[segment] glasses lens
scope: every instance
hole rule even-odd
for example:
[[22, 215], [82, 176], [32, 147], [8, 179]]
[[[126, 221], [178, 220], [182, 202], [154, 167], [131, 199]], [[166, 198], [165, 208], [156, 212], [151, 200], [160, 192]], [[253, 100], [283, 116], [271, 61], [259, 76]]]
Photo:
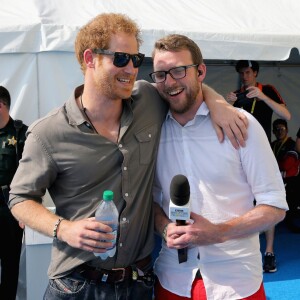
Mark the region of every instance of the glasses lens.
[[126, 53], [116, 52], [114, 55], [114, 59], [113, 64], [117, 67], [122, 67], [126, 66], [129, 62], [130, 58], [130, 55]]
[[143, 61], [144, 57], [144, 55], [139, 53], [139, 54], [132, 55], [132, 59], [134, 68], [140, 67]]
[[140, 67], [143, 61], [144, 57], [144, 55], [140, 53], [138, 54], [131, 55], [127, 53], [119, 52], [115, 52], [114, 56], [114, 60], [113, 62], [115, 66], [119, 67], [123, 67], [127, 65], [129, 63], [130, 59], [132, 59], [134, 68]]
[[274, 131], [281, 132], [283, 131], [287, 129], [284, 127], [278, 127], [274, 129], [276, 130]]
[[152, 73], [150, 75], [152, 79], [155, 83], [159, 83], [165, 81], [166, 75], [167, 74], [163, 71], [160, 71]]
[[182, 66], [181, 67], [177, 67], [172, 69], [171, 68], [169, 72], [174, 79], [180, 79], [185, 77], [186, 75], [186, 68]]

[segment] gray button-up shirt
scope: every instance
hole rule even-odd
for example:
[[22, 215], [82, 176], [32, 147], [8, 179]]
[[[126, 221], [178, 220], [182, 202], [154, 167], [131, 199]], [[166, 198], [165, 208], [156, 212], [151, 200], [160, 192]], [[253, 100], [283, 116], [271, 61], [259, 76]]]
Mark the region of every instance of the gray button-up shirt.
[[152, 201], [152, 188], [156, 158], [161, 128], [166, 112], [166, 107], [153, 86], [145, 81], [137, 81], [131, 98], [123, 101], [120, 134], [118, 142], [114, 143], [100, 135], [95, 134], [78, 107], [75, 100], [82, 92], [83, 86], [77, 88], [70, 99], [60, 108], [53, 111], [45, 117], [32, 124], [28, 130], [28, 135], [20, 165], [11, 186], [10, 206], [30, 198], [42, 203], [42, 198], [47, 188], [55, 204], [57, 214], [69, 220], [77, 220], [88, 217], [94, 216], [96, 208], [102, 197], [103, 191], [109, 189], [114, 191], [114, 199], [120, 214], [120, 222], [116, 256], [103, 261], [92, 253], [71, 247], [62, 241], [54, 240], [52, 251], [52, 258], [48, 273], [50, 278], [58, 277], [68, 273], [75, 267], [85, 262], [107, 269], [125, 267], [151, 254], [154, 244]]

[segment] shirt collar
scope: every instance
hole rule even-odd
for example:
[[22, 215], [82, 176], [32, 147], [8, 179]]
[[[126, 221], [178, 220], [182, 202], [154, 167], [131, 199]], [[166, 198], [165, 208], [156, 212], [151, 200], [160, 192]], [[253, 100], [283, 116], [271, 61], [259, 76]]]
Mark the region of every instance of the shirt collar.
[[[77, 98], [83, 93], [84, 85], [82, 85], [75, 88], [75, 89], [65, 105], [67, 115], [69, 119], [69, 124], [73, 125], [78, 126], [85, 123], [87, 121], [86, 120], [83, 114], [78, 106], [76, 102], [76, 98]], [[129, 111], [133, 110], [131, 108], [133, 100], [131, 96], [130, 98], [124, 101], [123, 100], [124, 106], [124, 107], [128, 107]]]
[[[195, 119], [200, 116], [207, 116], [209, 114], [209, 110], [205, 102], [206, 101], [203, 101], [198, 109], [194, 118]], [[166, 121], [170, 119], [171, 119], [175, 120], [173, 116], [172, 115], [171, 111], [169, 110], [166, 117]]]

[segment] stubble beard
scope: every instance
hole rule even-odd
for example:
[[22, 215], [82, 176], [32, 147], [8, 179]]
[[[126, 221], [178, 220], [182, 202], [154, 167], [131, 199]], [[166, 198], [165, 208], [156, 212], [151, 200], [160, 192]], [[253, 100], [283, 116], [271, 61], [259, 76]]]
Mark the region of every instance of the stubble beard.
[[160, 92], [161, 97], [168, 103], [171, 111], [177, 114], [183, 114], [190, 110], [192, 108], [196, 101], [197, 96], [200, 90], [200, 88], [198, 84], [198, 82], [196, 82], [191, 85], [189, 89], [185, 88], [184, 93], [185, 91], [186, 95], [185, 98], [181, 101], [176, 103], [175, 104], [171, 97], [165, 89], [163, 92]]
[[116, 76], [111, 76], [108, 74], [102, 74], [101, 77], [98, 77], [95, 83], [96, 84], [96, 88], [100, 93], [113, 100], [126, 99], [130, 97], [132, 93], [133, 88], [133, 84], [132, 86], [128, 92], [124, 90], [122, 90], [114, 83], [117, 81]]

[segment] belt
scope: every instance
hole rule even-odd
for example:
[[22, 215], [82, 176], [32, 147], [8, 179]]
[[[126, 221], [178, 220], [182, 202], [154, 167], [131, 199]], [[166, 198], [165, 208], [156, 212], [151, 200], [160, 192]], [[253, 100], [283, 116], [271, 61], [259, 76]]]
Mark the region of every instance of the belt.
[[103, 282], [108, 283], [116, 283], [125, 281], [136, 280], [141, 276], [143, 277], [145, 275], [142, 270], [148, 266], [152, 260], [151, 256], [147, 256], [147, 257], [141, 260], [130, 266], [123, 268], [118, 268], [109, 270], [105, 269], [99, 269], [95, 267], [90, 266], [86, 264], [83, 264], [76, 268], [74, 272], [80, 275], [90, 282], [97, 283]]

